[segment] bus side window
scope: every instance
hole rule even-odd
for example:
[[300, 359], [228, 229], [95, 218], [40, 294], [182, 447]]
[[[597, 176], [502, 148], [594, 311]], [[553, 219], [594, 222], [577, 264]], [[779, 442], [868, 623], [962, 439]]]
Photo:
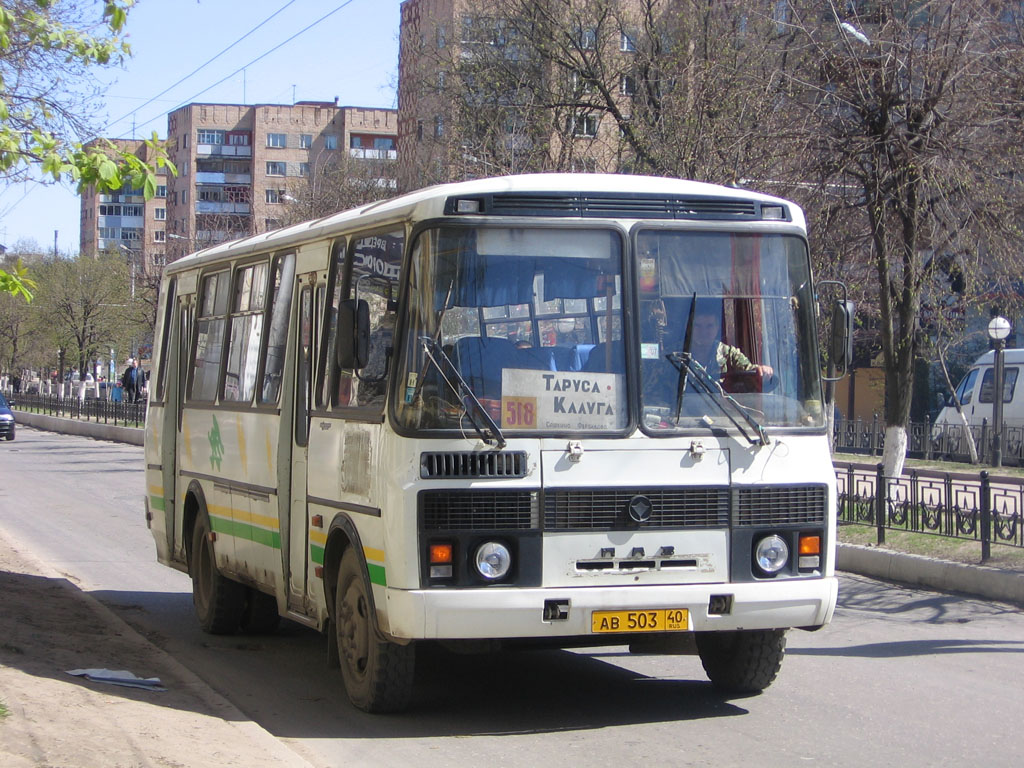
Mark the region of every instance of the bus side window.
[[266, 335], [267, 343], [262, 378], [262, 385], [259, 395], [259, 402], [270, 404], [277, 403], [281, 387], [281, 378], [283, 372], [292, 294], [293, 290], [295, 257], [293, 253], [275, 259], [271, 284], [271, 290], [269, 318], [269, 329]]
[[196, 340], [190, 392], [190, 399], [200, 401], [213, 401], [216, 395], [221, 366], [222, 353], [228, 310], [230, 272], [226, 270], [207, 275], [203, 279], [196, 328]]
[[363, 237], [353, 242], [351, 250], [352, 267], [347, 292], [349, 297], [366, 300], [370, 315], [370, 340], [368, 365], [360, 371], [341, 371], [336, 389], [336, 404], [358, 407], [383, 408], [386, 388], [386, 376], [392, 363], [395, 327], [397, 322], [397, 303], [398, 281], [405, 238], [403, 230]]

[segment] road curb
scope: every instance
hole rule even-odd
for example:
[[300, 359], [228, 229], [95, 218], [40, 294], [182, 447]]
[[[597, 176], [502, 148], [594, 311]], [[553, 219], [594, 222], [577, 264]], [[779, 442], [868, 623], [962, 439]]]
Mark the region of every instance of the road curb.
[[945, 591], [964, 593], [994, 600], [1024, 605], [1024, 573], [993, 568], [988, 566], [957, 563], [924, 556], [897, 552], [874, 547], [839, 543], [837, 549], [837, 569], [884, 580]]
[[16, 424], [29, 426], [48, 431], [107, 440], [141, 446], [144, 444], [144, 430], [140, 428], [117, 425], [39, 414], [20, 410], [15, 410]]
[[192, 671], [167, 652], [154, 644], [100, 601], [71, 582], [68, 577], [37, 557], [8, 531], [0, 528], [0, 546], [13, 551], [18, 558], [27, 562], [36, 574], [51, 580], [78, 600], [84, 601], [115, 635], [127, 642], [142, 646], [184, 684], [188, 691], [209, 708], [211, 714], [230, 727], [241, 731], [248, 740], [273, 758], [276, 763], [287, 768], [315, 768], [312, 764], [288, 744], [278, 738], [254, 721]]

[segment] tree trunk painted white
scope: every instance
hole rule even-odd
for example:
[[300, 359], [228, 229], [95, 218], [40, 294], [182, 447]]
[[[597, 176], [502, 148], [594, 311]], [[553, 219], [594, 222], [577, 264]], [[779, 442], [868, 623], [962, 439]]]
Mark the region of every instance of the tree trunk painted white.
[[885, 429], [883, 458], [882, 456], [883, 470], [886, 477], [897, 478], [902, 474], [902, 470], [905, 462], [907, 445], [907, 435], [905, 427], [888, 425]]
[[977, 465], [979, 461], [977, 448], [965, 412], [957, 405], [956, 410], [963, 428], [964, 437], [969, 451], [971, 464]]

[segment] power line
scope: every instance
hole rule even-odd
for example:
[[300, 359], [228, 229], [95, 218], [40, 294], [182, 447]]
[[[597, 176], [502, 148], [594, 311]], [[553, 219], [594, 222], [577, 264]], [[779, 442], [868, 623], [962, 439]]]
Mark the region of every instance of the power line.
[[[272, 48], [268, 50], [211, 85], [181, 102], [167, 112], [172, 112], [192, 102], [200, 96], [228, 80], [249, 67], [283, 47], [349, 5], [356, 0], [346, 0], [346, 1]], [[143, 123], [139, 127], [147, 125], [163, 115], [158, 115]]]
[[298, 0], [289, 0], [288, 2], [257, 25], [188, 74], [179, 80], [120, 118], [109, 122], [104, 131], [105, 132], [109, 127], [130, 117], [193, 76], [258, 30]]

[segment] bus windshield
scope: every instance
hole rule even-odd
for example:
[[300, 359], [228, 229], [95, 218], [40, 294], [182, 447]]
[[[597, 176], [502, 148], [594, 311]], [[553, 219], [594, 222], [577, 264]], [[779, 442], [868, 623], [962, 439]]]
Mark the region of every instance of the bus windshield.
[[820, 426], [823, 422], [813, 321], [813, 298], [806, 247], [802, 239], [791, 236], [745, 233], [644, 230], [637, 234], [636, 270], [639, 296], [642, 427], [653, 434], [700, 427], [718, 427]]
[[540, 432], [618, 432], [628, 425], [622, 310], [622, 247], [620, 235], [609, 230], [530, 227], [438, 227], [421, 232], [414, 246], [410, 272], [409, 311], [395, 404], [399, 422], [409, 429], [469, 429], [473, 408], [460, 393], [459, 378], [501, 430]]

